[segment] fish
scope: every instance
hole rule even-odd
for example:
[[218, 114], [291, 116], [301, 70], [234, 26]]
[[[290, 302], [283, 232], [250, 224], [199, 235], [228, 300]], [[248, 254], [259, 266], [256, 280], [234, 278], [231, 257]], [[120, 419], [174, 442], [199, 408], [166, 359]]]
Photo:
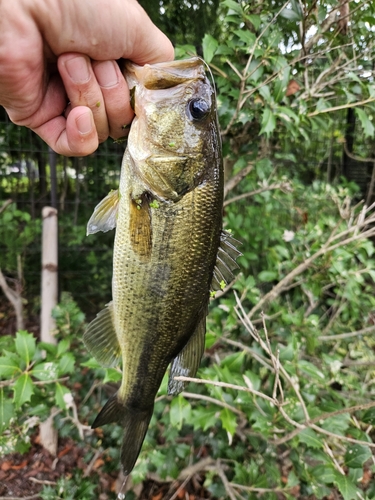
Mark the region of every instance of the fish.
[[186, 384], [174, 379], [179, 375], [195, 377], [204, 351], [207, 314], [211, 291], [220, 289], [232, 280], [237, 258], [242, 253], [237, 249], [238, 243], [229, 232], [223, 231], [223, 167], [215, 92], [206, 74], [204, 63], [199, 57], [141, 66], [128, 62], [124, 73], [131, 92], [135, 115], [130, 130], [121, 168], [119, 189], [111, 191], [96, 207], [87, 225], [87, 235], [116, 228], [113, 253], [112, 301], [90, 323], [84, 334], [84, 342], [88, 350], [103, 367], [115, 367], [122, 361], [122, 381], [117, 393], [108, 400], [92, 424], [93, 428], [116, 422], [123, 427], [121, 462], [125, 477], [131, 472], [139, 455], [153, 412], [155, 398], [169, 364], [168, 395], [178, 395]]

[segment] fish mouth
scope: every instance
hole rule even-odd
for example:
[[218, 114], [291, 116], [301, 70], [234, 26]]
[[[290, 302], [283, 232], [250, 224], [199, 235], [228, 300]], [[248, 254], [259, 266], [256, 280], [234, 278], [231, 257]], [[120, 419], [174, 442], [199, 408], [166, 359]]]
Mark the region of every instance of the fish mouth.
[[189, 59], [150, 64], [145, 64], [143, 67], [130, 62], [126, 63], [124, 75], [130, 88], [140, 84], [149, 90], [159, 90], [168, 89], [187, 82], [205, 78], [204, 61], [198, 57], [194, 57]]

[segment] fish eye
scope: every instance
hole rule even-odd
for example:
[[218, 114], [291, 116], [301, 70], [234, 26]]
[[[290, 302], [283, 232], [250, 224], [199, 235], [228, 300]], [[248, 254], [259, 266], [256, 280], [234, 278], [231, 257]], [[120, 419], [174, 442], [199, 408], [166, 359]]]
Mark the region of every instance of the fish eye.
[[188, 104], [188, 110], [191, 117], [195, 120], [201, 120], [206, 117], [209, 112], [210, 108], [208, 103], [204, 99], [198, 98], [194, 99], [192, 99]]

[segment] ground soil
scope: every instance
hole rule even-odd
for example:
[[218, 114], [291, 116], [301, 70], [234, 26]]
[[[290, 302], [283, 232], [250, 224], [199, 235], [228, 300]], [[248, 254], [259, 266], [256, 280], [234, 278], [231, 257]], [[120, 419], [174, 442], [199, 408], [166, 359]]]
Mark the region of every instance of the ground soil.
[[[98, 484], [99, 494], [99, 500], [111, 500], [116, 498], [116, 493], [121, 482], [115, 472], [111, 475], [103, 471], [103, 466], [108, 458], [104, 456], [96, 456], [93, 463], [87, 464], [82, 458], [87, 451], [70, 439], [64, 439], [60, 440], [57, 456], [53, 456], [38, 444], [38, 435], [32, 437], [32, 445], [29, 451], [24, 454], [15, 453], [0, 458], [0, 500], [10, 499], [40, 500], [41, 498], [38, 494], [42, 489], [44, 485], [54, 485], [59, 478], [64, 477], [71, 478], [78, 468], [84, 473], [88, 473], [89, 477]], [[162, 483], [152, 480], [148, 480], [136, 487], [136, 493], [139, 500], [165, 500], [173, 498], [175, 500], [200, 500], [212, 498], [202, 486], [203, 478], [196, 474], [188, 483]]]

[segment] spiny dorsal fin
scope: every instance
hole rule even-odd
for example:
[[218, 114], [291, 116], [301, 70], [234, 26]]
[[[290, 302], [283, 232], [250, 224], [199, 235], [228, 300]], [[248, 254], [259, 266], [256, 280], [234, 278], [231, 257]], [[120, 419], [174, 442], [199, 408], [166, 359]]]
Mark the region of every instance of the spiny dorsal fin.
[[219, 247], [211, 285], [212, 290], [215, 291], [222, 289], [224, 286], [229, 284], [234, 278], [233, 270], [239, 267], [235, 260], [243, 254], [236, 247], [242, 244], [237, 240], [227, 231], [222, 231], [220, 237], [220, 245]]
[[118, 210], [118, 205], [120, 197], [118, 190], [112, 190], [95, 208], [93, 213], [87, 224], [87, 235], [96, 233], [100, 231], [105, 232], [115, 228], [116, 226]]
[[88, 350], [102, 366], [109, 367], [116, 366], [119, 362], [121, 355], [121, 350], [114, 327], [113, 316], [113, 305], [111, 301], [103, 310], [98, 313], [96, 317], [88, 326], [83, 337], [84, 342]]
[[186, 345], [178, 355], [173, 359], [170, 370], [168, 386], [168, 395], [176, 395], [180, 393], [188, 383], [186, 382], [174, 380], [174, 376], [185, 376], [194, 377], [198, 369], [204, 351], [205, 345], [206, 319], [206, 313], [199, 323], [196, 329]]

